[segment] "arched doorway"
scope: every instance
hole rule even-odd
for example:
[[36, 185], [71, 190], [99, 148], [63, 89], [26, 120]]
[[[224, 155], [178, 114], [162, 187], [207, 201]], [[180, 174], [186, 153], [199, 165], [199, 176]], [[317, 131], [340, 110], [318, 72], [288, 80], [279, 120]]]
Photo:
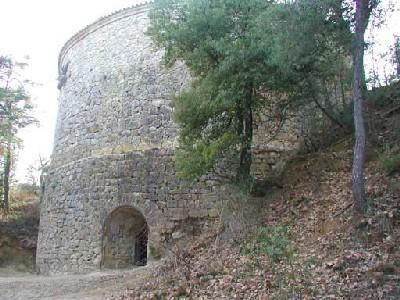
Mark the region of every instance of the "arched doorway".
[[147, 259], [148, 226], [144, 216], [136, 209], [132, 207], [120, 207], [111, 212], [109, 216], [107, 217], [104, 228], [103, 245], [103, 252], [102, 267], [114, 269], [127, 268], [134, 266], [142, 266], [147, 264]]

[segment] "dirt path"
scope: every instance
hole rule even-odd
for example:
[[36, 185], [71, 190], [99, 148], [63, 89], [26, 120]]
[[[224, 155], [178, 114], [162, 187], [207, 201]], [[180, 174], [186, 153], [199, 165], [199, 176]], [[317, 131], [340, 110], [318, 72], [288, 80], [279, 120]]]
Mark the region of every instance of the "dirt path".
[[135, 282], [140, 283], [141, 279], [149, 274], [152, 265], [138, 268], [132, 270], [120, 271], [98, 272], [85, 275], [70, 275], [48, 276], [22, 275], [16, 275], [0, 274], [0, 300], [94, 300], [109, 299], [123, 290], [128, 286], [133, 287]]

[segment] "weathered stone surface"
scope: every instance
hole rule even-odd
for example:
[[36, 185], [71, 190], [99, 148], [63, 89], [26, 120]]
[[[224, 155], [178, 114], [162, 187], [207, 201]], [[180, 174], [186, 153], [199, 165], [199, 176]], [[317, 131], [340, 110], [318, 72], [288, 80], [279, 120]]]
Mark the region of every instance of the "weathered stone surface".
[[[158, 257], [165, 252], [165, 245], [188, 234], [195, 234], [199, 228], [211, 226], [209, 220], [217, 217], [222, 194], [210, 178], [188, 188], [176, 178], [174, 156], [178, 131], [171, 118], [171, 98], [189, 84], [190, 76], [182, 62], [167, 70], [160, 66], [163, 51], [155, 51], [150, 39], [144, 34], [149, 22], [147, 5], [126, 9], [101, 19], [80, 32], [67, 42], [60, 54], [59, 106], [54, 148], [50, 167], [44, 180], [37, 254], [37, 269], [42, 273], [86, 272], [98, 269], [105, 264], [105, 253], [134, 252], [121, 246], [108, 249], [104, 237], [107, 230], [106, 220], [117, 208], [132, 207], [142, 214], [148, 227], [148, 253]], [[257, 176], [264, 176], [283, 169], [285, 155], [297, 147], [299, 141], [288, 130], [275, 141], [268, 141], [268, 126], [260, 120], [255, 136], [253, 173]]]
[[270, 112], [266, 109], [256, 116], [256, 123], [253, 137], [254, 141], [252, 149], [253, 156], [252, 171], [253, 175], [258, 179], [263, 180], [276, 176], [282, 173], [287, 163], [298, 151], [302, 145], [302, 117], [301, 113], [288, 113], [284, 120], [280, 120], [273, 108]]
[[[149, 21], [147, 16], [148, 6], [141, 6], [124, 10], [102, 19], [84, 30], [67, 42], [60, 55], [60, 67], [66, 77], [60, 90], [58, 118], [52, 162], [46, 178], [41, 209], [41, 220], [37, 256], [37, 269], [43, 273], [72, 272], [85, 272], [100, 268], [103, 259], [104, 249], [103, 237], [105, 220], [117, 207], [128, 206], [133, 207], [142, 213], [149, 227], [149, 245], [155, 248], [167, 239], [159, 234], [170, 235], [179, 223], [189, 217], [189, 207], [195, 207], [194, 201], [210, 203], [205, 207], [214, 207], [212, 202], [217, 200], [214, 186], [203, 184], [190, 188], [183, 188], [175, 176], [173, 150], [176, 144], [177, 129], [171, 118], [170, 102], [173, 95], [185, 87], [190, 77], [185, 67], [180, 63], [168, 71], [160, 66], [162, 51], [155, 51], [149, 39], [144, 33]], [[208, 218], [208, 208], [200, 208], [195, 217]], [[168, 234], [157, 230], [167, 224], [170, 228]]]

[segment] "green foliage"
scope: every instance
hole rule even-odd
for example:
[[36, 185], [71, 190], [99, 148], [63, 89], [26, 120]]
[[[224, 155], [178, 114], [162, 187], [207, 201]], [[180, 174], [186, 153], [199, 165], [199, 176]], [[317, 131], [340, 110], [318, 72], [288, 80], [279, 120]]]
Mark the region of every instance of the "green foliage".
[[205, 173], [205, 171], [212, 169], [215, 164], [221, 159], [221, 153], [223, 153], [231, 146], [233, 141], [237, 139], [237, 136], [231, 132], [226, 132], [222, 135], [214, 140], [207, 141], [201, 141], [197, 144], [192, 145], [184, 144], [178, 148], [176, 153], [177, 161], [176, 167], [177, 167], [179, 177], [184, 179], [193, 181]]
[[245, 242], [241, 250], [246, 254], [253, 256], [262, 255], [266, 255], [274, 262], [278, 262], [284, 260], [289, 260], [293, 257], [294, 253], [294, 246], [292, 241], [292, 237], [289, 230], [286, 226], [272, 226], [268, 227], [262, 227], [257, 229], [253, 238], [246, 241]]
[[150, 245], [149, 248], [150, 252], [150, 256], [154, 259], [157, 260], [161, 259], [162, 255], [160, 249], [154, 246]]
[[354, 116], [353, 107], [352, 103], [349, 103], [349, 105], [345, 106], [338, 117], [339, 121], [344, 125], [344, 127], [352, 132], [354, 132]]
[[[340, 112], [330, 111], [337, 121], [337, 123], [332, 123], [325, 115], [319, 114], [311, 114], [312, 110], [308, 110], [309, 113], [307, 118], [308, 122], [308, 129], [304, 136], [304, 147], [303, 151], [307, 153], [319, 151], [332, 145], [339, 141], [341, 137], [354, 133], [353, 107], [352, 103], [348, 103], [340, 108]], [[338, 126], [339, 123], [342, 126]]]
[[374, 89], [368, 92], [366, 96], [366, 99], [370, 105], [372, 105], [378, 109], [390, 110], [391, 108], [395, 108], [399, 106], [400, 102], [400, 81], [386, 86], [382, 86]]
[[20, 76], [18, 72], [26, 66], [27, 64], [15, 62], [9, 58], [0, 55], [0, 168], [0, 179], [2, 179], [0, 186], [1, 190], [0, 195], [2, 200], [2, 204], [5, 210], [8, 210], [9, 187], [10, 177], [12, 166], [15, 160], [14, 150], [19, 146], [20, 141], [17, 135], [19, 130], [33, 123], [37, 123], [37, 120], [31, 115], [33, 108], [28, 94], [26, 90], [27, 81], [21, 80]]
[[261, 98], [255, 88], [262, 85], [262, 73], [264, 51], [250, 35], [253, 21], [259, 10], [265, 9], [268, 4], [263, 1], [253, 1], [245, 2], [236, 0], [234, 1], [156, 1], [154, 10], [151, 15], [152, 23], [148, 31], [159, 46], [166, 49], [164, 58], [166, 65], [171, 65], [179, 59], [184, 61], [196, 79], [191, 88], [175, 99], [175, 120], [181, 126], [180, 139], [180, 147], [177, 157], [178, 172], [183, 178], [195, 179], [213, 169], [220, 160], [228, 155], [232, 158], [242, 155], [239, 165], [247, 165], [244, 173], [249, 173], [249, 156], [252, 138], [252, 116], [252, 110]]
[[17, 185], [13, 188], [13, 192], [14, 191], [18, 193], [30, 193], [34, 195], [38, 195], [39, 191], [39, 187], [35, 185], [28, 183], [21, 183]]
[[18, 144], [19, 140], [17, 137], [18, 130], [27, 126], [30, 124], [38, 122], [31, 115], [33, 107], [28, 94], [17, 73], [19, 68], [25, 65], [12, 61], [9, 57], [0, 56], [0, 135], [0, 147], [5, 147], [5, 144], [9, 143]]
[[386, 155], [381, 158], [381, 163], [384, 170], [390, 175], [400, 171], [400, 153], [398, 154], [396, 154]]
[[258, 110], [271, 104], [271, 94], [285, 94], [279, 108], [286, 106], [291, 102], [293, 106], [308, 103], [323, 93], [328, 94], [332, 81], [340, 79], [342, 84], [349, 81], [348, 57], [351, 39], [349, 24], [343, 16], [344, 12], [342, 0], [301, 0], [289, 2], [256, 0], [156, 0], [150, 14], [151, 22], [148, 33], [158, 47], [165, 49], [164, 62], [167, 67], [179, 60], [184, 61], [195, 79], [190, 88], [175, 98], [174, 103], [175, 110], [174, 117], [181, 130], [177, 158], [178, 173], [184, 178], [193, 180], [210, 171], [215, 171], [222, 159], [226, 165], [238, 166], [235, 178], [247, 178], [250, 172], [253, 118], [253, 114]]

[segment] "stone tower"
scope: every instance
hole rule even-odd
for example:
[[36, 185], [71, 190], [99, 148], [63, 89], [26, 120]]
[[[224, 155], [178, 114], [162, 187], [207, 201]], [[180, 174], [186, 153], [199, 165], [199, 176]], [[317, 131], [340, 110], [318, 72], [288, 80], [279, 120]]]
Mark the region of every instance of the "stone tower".
[[148, 257], [159, 255], [162, 250], [162, 245], [183, 234], [189, 223], [204, 224], [215, 215], [215, 203], [219, 197], [208, 180], [192, 188], [182, 187], [175, 175], [173, 150], [176, 144], [177, 130], [171, 119], [170, 103], [172, 96], [183, 88], [189, 79], [188, 71], [180, 63], [168, 71], [160, 66], [162, 51], [155, 51], [145, 32], [149, 22], [148, 15], [149, 5], [141, 5], [120, 11], [105, 17], [90, 25], [71, 38], [62, 49], [59, 58], [59, 105], [54, 147], [50, 166], [44, 182], [37, 253], [37, 269], [42, 273], [86, 272], [104, 267], [116, 268], [145, 264]]
[[[196, 185], [188, 187], [175, 177], [174, 153], [177, 137], [177, 129], [171, 118], [171, 98], [189, 84], [190, 76], [183, 63], [167, 70], [159, 66], [164, 52], [155, 50], [145, 32], [149, 22], [148, 13], [150, 8], [148, 3], [119, 11], [103, 18], [85, 28], [70, 39], [61, 50], [59, 61], [59, 105], [54, 147], [50, 166], [43, 181], [40, 222], [37, 252], [37, 270], [43, 274], [78, 272], [87, 272], [103, 268], [121, 268], [146, 264], [147, 260], [163, 254], [164, 246], [209, 224], [217, 215], [217, 208], [221, 198], [219, 190], [211, 179], [206, 177]], [[253, 153], [253, 174], [259, 178], [268, 177], [270, 173], [278, 173], [283, 169], [286, 159], [299, 147], [298, 134], [291, 122], [286, 122], [281, 133], [272, 140], [268, 118], [263, 114], [255, 126]]]

